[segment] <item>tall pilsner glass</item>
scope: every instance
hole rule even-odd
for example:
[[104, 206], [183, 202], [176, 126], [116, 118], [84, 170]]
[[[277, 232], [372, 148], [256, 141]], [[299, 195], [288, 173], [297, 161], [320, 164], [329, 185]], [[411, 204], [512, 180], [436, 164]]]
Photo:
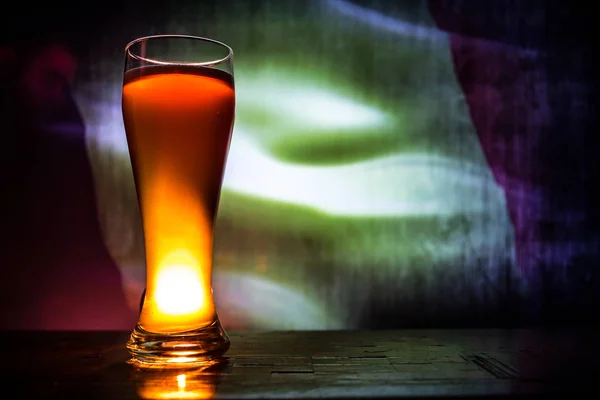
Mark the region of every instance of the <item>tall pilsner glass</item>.
[[156, 35], [137, 39], [127, 45], [122, 93], [122, 112], [143, 226], [146, 263], [146, 289], [138, 322], [126, 345], [133, 357], [130, 362], [143, 367], [160, 367], [202, 364], [216, 359], [229, 349], [229, 338], [221, 326], [215, 308], [211, 283], [214, 227], [224, 171], [234, 121], [235, 103], [232, 49], [226, 45], [210, 39], [181, 35]]

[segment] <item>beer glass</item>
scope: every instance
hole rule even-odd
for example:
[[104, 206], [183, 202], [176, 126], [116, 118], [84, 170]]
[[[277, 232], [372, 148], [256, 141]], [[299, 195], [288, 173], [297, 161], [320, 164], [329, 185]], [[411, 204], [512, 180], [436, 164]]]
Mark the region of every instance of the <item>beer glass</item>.
[[182, 35], [156, 35], [137, 39], [126, 45], [122, 95], [122, 113], [143, 227], [146, 269], [146, 288], [138, 321], [126, 345], [132, 356], [130, 362], [139, 366], [162, 367], [200, 364], [216, 359], [229, 349], [229, 338], [220, 324], [213, 299], [211, 281], [214, 228], [225, 165], [234, 121], [235, 97], [232, 48], [212, 39]]

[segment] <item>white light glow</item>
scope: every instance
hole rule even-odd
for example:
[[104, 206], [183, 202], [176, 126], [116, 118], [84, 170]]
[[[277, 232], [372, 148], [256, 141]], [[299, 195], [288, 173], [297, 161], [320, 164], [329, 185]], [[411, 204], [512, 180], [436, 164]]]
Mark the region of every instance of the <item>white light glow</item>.
[[[290, 82], [290, 79], [268, 80], [257, 78], [248, 82], [242, 81], [237, 87], [236, 96], [239, 110], [242, 116], [242, 121], [245, 107], [249, 109], [259, 107], [264, 112], [271, 112], [279, 117], [281, 121], [308, 129], [317, 128], [325, 130], [335, 128], [357, 128], [374, 127], [385, 124], [386, 120], [384, 113], [375, 108], [323, 89], [309, 86], [305, 81]], [[280, 134], [285, 135], [285, 130]]]
[[186, 375], [184, 374], [179, 374], [181, 375], [177, 375], [176, 379], [177, 379], [178, 388], [182, 390], [185, 389], [186, 385]]
[[[398, 154], [350, 164], [331, 166], [308, 166], [285, 163], [267, 154], [244, 132], [238, 129], [232, 142], [224, 184], [224, 188], [236, 192], [289, 203], [309, 206], [330, 214], [341, 215], [383, 216], [388, 215], [446, 215], [464, 211], [467, 206], [470, 212], [487, 211], [490, 206], [489, 201], [497, 200], [493, 195], [501, 196], [500, 190], [494, 183], [489, 170], [486, 166], [470, 165], [465, 162], [428, 154]], [[468, 205], [463, 200], [469, 198]]]
[[172, 265], [161, 269], [157, 277], [155, 297], [158, 309], [164, 314], [173, 315], [183, 315], [195, 313], [202, 309], [204, 305], [204, 291], [197, 273], [191, 267], [184, 265]]

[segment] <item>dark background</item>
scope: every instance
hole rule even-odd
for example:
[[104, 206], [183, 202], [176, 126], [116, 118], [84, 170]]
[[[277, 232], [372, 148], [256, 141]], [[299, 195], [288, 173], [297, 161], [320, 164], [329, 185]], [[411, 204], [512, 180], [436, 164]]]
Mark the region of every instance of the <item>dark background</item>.
[[[340, 319], [337, 323], [277, 324], [278, 312], [302, 318], [308, 309], [294, 308], [292, 298], [283, 297], [284, 310], [249, 318], [243, 309], [231, 312], [223, 305], [225, 326], [253, 328], [348, 328], [526, 326], [594, 325], [600, 298], [600, 278], [598, 246], [600, 215], [595, 187], [598, 180], [597, 151], [595, 56], [591, 33], [596, 17], [589, 3], [556, 1], [490, 1], [464, 0], [423, 2], [359, 1], [348, 2], [384, 16], [418, 22], [429, 18], [448, 40], [446, 48], [430, 50], [432, 54], [449, 54], [453, 75], [463, 93], [474, 132], [493, 179], [506, 196], [506, 211], [514, 231], [509, 246], [515, 253], [489, 261], [481, 275], [456, 259], [444, 262], [442, 271], [415, 267], [397, 275], [389, 275], [379, 266], [368, 274], [320, 254], [323, 239], [304, 232], [302, 239], [286, 239], [284, 225], [255, 233], [224, 218], [216, 258], [226, 272], [231, 254], [250, 259], [285, 254], [291, 267], [277, 269], [270, 279], [290, 287], [309, 279], [299, 272], [302, 259], [322, 262], [319, 278], [322, 285], [299, 291]], [[110, 1], [81, 4], [53, 3], [34, 8], [23, 5], [3, 12], [2, 46], [11, 46], [56, 37], [69, 43], [78, 57], [79, 69], [74, 90], [91, 82], [106, 87], [120, 78], [121, 65], [109, 70], [97, 63], [98, 59], [121, 64], [124, 45], [136, 37], [176, 30], [201, 35], [219, 34], [223, 41], [236, 41], [247, 32], [249, 47], [240, 49], [240, 60], [260, 55], [262, 41], [269, 41], [261, 25], [307, 23], [317, 14], [315, 26], [327, 24], [327, 13], [319, 14], [321, 3], [304, 1], [280, 2], [232, 0], [170, 2]], [[9, 254], [3, 266], [5, 311], [19, 298], [24, 305], [3, 316], [6, 322], [45, 301], [38, 286], [49, 286], [53, 273], [42, 279], [39, 270], [49, 256], [35, 250], [27, 233], [17, 242], [11, 234], [16, 230], [7, 223], [3, 239]], [[65, 251], [84, 247], [87, 239], [112, 250], [112, 257], [101, 250], [85, 255], [103, 265], [113, 258], [118, 272], [141, 269], [128, 266], [129, 258], [116, 256], [110, 241], [112, 228], [92, 196], [86, 204], [99, 209], [99, 222], [92, 221], [56, 242], [71, 243]], [[90, 169], [78, 177], [93, 194], [108, 179], [106, 169], [94, 169], [84, 160], [88, 151], [91, 165], [118, 163], [112, 153], [91, 149], [83, 131], [76, 145], [61, 157], [61, 145], [45, 162], [53, 165], [82, 154], [81, 164], [65, 165], [67, 171]], [[345, 53], [368, 54], [351, 58], [353, 68], [378, 80], [373, 64], [381, 62], [377, 47], [394, 48], [394, 39], [378, 42], [374, 27], [365, 45], [358, 36], [347, 43]], [[340, 24], [334, 39], [308, 32], [306, 40], [282, 34], [280, 48], [270, 47], [272, 54], [308, 51], [332, 46], [353, 28]], [[39, 315], [18, 326], [38, 328], [59, 327], [128, 327], [135, 318], [130, 315], [114, 323], [101, 313], [94, 319], [64, 325], [40, 322]], [[262, 293], [268, 301], [265, 287], [247, 285], [244, 291], [229, 274], [216, 283], [216, 293], [239, 293], [239, 303], [247, 302], [252, 293]], [[7, 137], [2, 168], [11, 175], [15, 170], [14, 159], [26, 160], [31, 149], [25, 145], [20, 154]], [[128, 279], [139, 284], [127, 290], [129, 308], [133, 310], [143, 277], [138, 274]], [[379, 78], [382, 86], [400, 85], [404, 77], [390, 73]], [[471, 229], [461, 216], [447, 221], [452, 232]], [[29, 293], [10, 278], [13, 270], [28, 270], [18, 281], [33, 288]], [[127, 195], [109, 193], [121, 202], [135, 204], [129, 183]], [[42, 232], [39, 227], [26, 227], [19, 217], [11, 219], [26, 232]], [[45, 201], [38, 196], [19, 212], [26, 213]], [[4, 221], [16, 215], [14, 203], [6, 203]], [[457, 284], [456, 279], [477, 282], [475, 291]], [[219, 29], [196, 24], [198, 20], [218, 22]], [[236, 30], [235, 20], [254, 28]], [[372, 93], [400, 98], [391, 90]], [[23, 261], [22, 253], [37, 253], [30, 261]], [[467, 259], [471, 251], [467, 244], [460, 249]], [[250, 214], [260, 213], [264, 209], [247, 206]], [[19, 189], [9, 187], [4, 192], [17, 195]], [[86, 126], [101, 123], [84, 117]], [[82, 235], [79, 229], [95, 231], [91, 236]], [[81, 293], [73, 293], [71, 301], [76, 304]], [[394, 237], [394, 221], [386, 238]], [[48, 242], [42, 237], [35, 245], [40, 246]], [[43, 176], [39, 168], [28, 173]], [[62, 191], [80, 190], [66, 185]], [[396, 226], [411, 229], [408, 222]], [[361, 251], [369, 252], [371, 248], [365, 244]], [[232, 195], [226, 204], [236, 204]], [[428, 18], [418, 12], [426, 8]], [[362, 229], [359, 224], [344, 227]], [[92, 279], [91, 287], [102, 281]], [[412, 263], [426, 262], [416, 257]]]

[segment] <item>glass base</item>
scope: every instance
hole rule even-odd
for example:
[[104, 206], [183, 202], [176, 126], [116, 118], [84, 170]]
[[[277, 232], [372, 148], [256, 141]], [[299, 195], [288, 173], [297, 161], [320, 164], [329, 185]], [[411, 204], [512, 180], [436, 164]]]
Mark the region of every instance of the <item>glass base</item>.
[[217, 319], [211, 324], [205, 327], [190, 331], [175, 333], [154, 333], [146, 331], [138, 324], [133, 331], [126, 345], [133, 358], [127, 362], [137, 367], [144, 368], [193, 368], [212, 365], [216, 362], [226, 353], [230, 346], [230, 340]]

